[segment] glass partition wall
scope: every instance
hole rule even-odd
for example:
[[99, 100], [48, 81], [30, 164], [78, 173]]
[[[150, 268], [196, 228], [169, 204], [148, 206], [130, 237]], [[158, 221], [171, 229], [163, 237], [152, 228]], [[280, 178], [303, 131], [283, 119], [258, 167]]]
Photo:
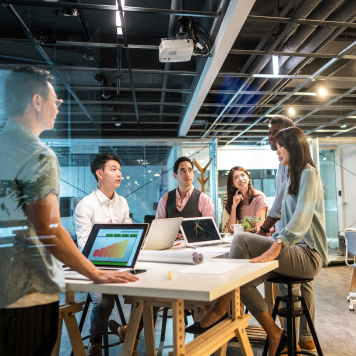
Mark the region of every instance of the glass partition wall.
[[350, 228], [356, 228], [356, 216], [355, 212], [356, 202], [356, 193], [354, 188], [356, 173], [355, 167], [356, 157], [356, 142], [352, 139], [335, 137], [333, 138], [319, 140], [319, 148], [318, 153], [319, 159], [320, 173], [324, 188], [326, 235], [327, 233], [329, 259], [331, 263], [344, 263], [345, 259], [345, 243], [343, 234], [345, 229]]
[[[211, 156], [215, 158], [206, 171], [205, 178], [210, 178], [206, 184], [206, 192], [216, 204], [217, 200], [216, 183], [217, 179], [216, 168], [216, 141], [204, 140], [191, 141], [185, 140], [107, 140], [78, 140], [42, 139], [44, 143], [54, 150], [59, 160], [61, 169], [60, 180], [60, 207], [62, 224], [76, 240], [75, 227], [73, 213], [78, 202], [84, 197], [96, 189], [97, 183], [90, 169], [90, 162], [97, 153], [109, 152], [117, 154], [122, 162], [122, 181], [120, 186], [116, 191], [127, 200], [133, 222], [146, 223], [155, 216], [158, 202], [162, 195], [177, 187], [177, 182], [173, 175], [173, 166], [177, 158], [184, 156], [194, 160], [203, 168], [209, 163]], [[198, 179], [202, 175], [194, 165], [194, 186], [201, 191], [202, 187]]]

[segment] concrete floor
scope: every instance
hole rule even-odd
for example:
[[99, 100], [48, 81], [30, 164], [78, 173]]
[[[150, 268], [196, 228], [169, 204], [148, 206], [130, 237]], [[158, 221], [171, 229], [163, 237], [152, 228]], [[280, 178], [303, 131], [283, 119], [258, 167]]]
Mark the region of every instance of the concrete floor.
[[[354, 356], [356, 352], [355, 329], [356, 331], [356, 313], [349, 311], [347, 299], [349, 282], [351, 274], [351, 268], [346, 266], [331, 266], [333, 267], [324, 268], [315, 279], [314, 283], [314, 287], [316, 295], [316, 330], [322, 349], [324, 356]], [[168, 352], [173, 350], [172, 345], [172, 326], [170, 318], [167, 324], [167, 329], [165, 342], [160, 342], [161, 320], [159, 317], [156, 326], [156, 338], [157, 356], [168, 356]], [[65, 326], [63, 332], [60, 353], [61, 356], [70, 356], [71, 347]], [[231, 341], [228, 348], [227, 356], [240, 356], [242, 353], [237, 342]], [[142, 332], [141, 341], [138, 348], [138, 354], [141, 356], [145, 355], [144, 337]], [[262, 345], [252, 344], [253, 350], [255, 356], [262, 356]], [[122, 345], [118, 345], [110, 349], [110, 356], [116, 355], [120, 355]], [[130, 308], [122, 303], [126, 319], [129, 320]], [[89, 325], [89, 313], [82, 334], [87, 336]], [[85, 300], [87, 293], [76, 293], [76, 300]], [[114, 310], [111, 317], [120, 322], [117, 310]], [[120, 340], [115, 336], [110, 336], [109, 340], [114, 343]], [[186, 338], [186, 342], [192, 341], [192, 335], [187, 334]], [[250, 324], [257, 325], [257, 322], [252, 318]], [[65, 299], [61, 294], [61, 303]], [[77, 313], [77, 318], [79, 321], [80, 313]], [[188, 323], [192, 323], [191, 316]]]

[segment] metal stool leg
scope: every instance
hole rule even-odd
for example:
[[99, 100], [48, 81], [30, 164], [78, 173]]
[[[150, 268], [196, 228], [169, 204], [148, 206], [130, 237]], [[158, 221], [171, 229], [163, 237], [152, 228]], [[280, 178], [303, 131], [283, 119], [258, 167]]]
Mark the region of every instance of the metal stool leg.
[[313, 323], [310, 316], [308, 308], [306, 304], [304, 296], [300, 298], [302, 306], [304, 310], [305, 315], [312, 335], [318, 354], [318, 356], [323, 356], [322, 350], [321, 349], [320, 344], [317, 337]]
[[[272, 315], [273, 320], [275, 320], [277, 315], [278, 309], [279, 304], [281, 300], [281, 297], [279, 296], [277, 296], [275, 302], [273, 310]], [[269, 342], [267, 337], [265, 343], [265, 344], [262, 356], [267, 356], [268, 349], [269, 347]]]
[[164, 341], [165, 340], [165, 336], [166, 328], [167, 318], [168, 308], [164, 308], [163, 311], [162, 327], [161, 332], [161, 341]]
[[105, 356], [109, 356], [109, 348], [108, 331], [106, 327], [103, 334], [104, 356], [105, 354]]
[[126, 325], [127, 324], [123, 312], [120, 301], [117, 295], [114, 295], [114, 299], [116, 303], [117, 308], [119, 313], [122, 325]]

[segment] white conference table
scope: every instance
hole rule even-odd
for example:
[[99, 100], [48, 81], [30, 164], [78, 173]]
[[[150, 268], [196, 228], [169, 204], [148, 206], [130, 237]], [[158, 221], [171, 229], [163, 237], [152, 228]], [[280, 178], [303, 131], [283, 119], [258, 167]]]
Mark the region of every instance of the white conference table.
[[[76, 304], [84, 304], [74, 302], [74, 292], [95, 292], [124, 295], [133, 305], [127, 333], [121, 354], [123, 356], [130, 356], [133, 350], [140, 319], [143, 312], [146, 356], [156, 356], [154, 337], [153, 313], [152, 306], [166, 306], [172, 308], [173, 328], [173, 356], [212, 355], [225, 355], [228, 341], [236, 335], [245, 356], [254, 356], [245, 330], [248, 325], [249, 315], [240, 315], [240, 287], [249, 282], [279, 267], [277, 261], [253, 264], [245, 260], [210, 259], [209, 263], [244, 263], [244, 265], [223, 274], [209, 275], [180, 273], [181, 270], [191, 267], [190, 265], [146, 262], [137, 262], [136, 269], [144, 269], [148, 271], [139, 275], [139, 281], [125, 284], [95, 284], [90, 281], [80, 280], [66, 280], [67, 297], [63, 315], [75, 355], [80, 356], [85, 355], [84, 347], [75, 318], [70, 319], [67, 315], [77, 312], [69, 308], [74, 308]], [[184, 308], [188, 306], [204, 312], [203, 306], [230, 292], [232, 293], [232, 306], [230, 317], [226, 319], [185, 345], [184, 319]], [[168, 271], [173, 273], [173, 280], [168, 280]]]

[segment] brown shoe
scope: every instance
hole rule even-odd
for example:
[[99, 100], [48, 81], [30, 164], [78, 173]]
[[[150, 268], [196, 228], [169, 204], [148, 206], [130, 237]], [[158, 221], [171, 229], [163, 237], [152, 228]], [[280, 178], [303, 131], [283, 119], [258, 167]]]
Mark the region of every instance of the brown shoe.
[[117, 330], [117, 332], [121, 340], [124, 341], [126, 336], [128, 326], [127, 324], [125, 325], [120, 326]]
[[91, 343], [91, 341], [90, 340], [88, 346], [87, 351], [87, 355], [90, 356], [102, 356], [102, 343]]
[[302, 351], [312, 352], [316, 351], [316, 349], [315, 344], [313, 339], [306, 341], [302, 341], [304, 340], [299, 339], [299, 345]]

